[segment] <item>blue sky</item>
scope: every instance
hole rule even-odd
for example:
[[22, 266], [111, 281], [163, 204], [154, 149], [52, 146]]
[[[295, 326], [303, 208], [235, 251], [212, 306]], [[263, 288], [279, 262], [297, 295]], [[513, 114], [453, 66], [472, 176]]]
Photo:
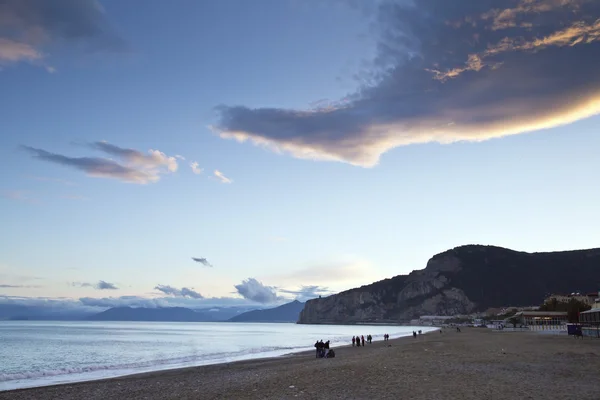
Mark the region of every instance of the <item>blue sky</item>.
[[[525, 251], [546, 251], [597, 247], [600, 191], [597, 187], [600, 95], [598, 6], [586, 0], [573, 0], [560, 7], [541, 0], [528, 8], [518, 1], [504, 1], [506, 8], [475, 9], [468, 1], [457, 1], [457, 9], [434, 8], [436, 0], [415, 7], [400, 1], [381, 1], [368, 7], [352, 1], [147, 1], [144, 5], [113, 0], [100, 1], [8, 0], [0, 14], [0, 79], [2, 120], [0, 186], [0, 296], [31, 298], [122, 298], [162, 298], [194, 304], [268, 303], [342, 290], [423, 268], [430, 256], [459, 245], [474, 243], [497, 245]], [[480, 16], [482, 32], [462, 32], [468, 15]], [[570, 7], [589, 7], [565, 22], [563, 12]], [[439, 24], [424, 30], [412, 13]], [[528, 23], [541, 14], [547, 18], [539, 26]], [[193, 261], [192, 257], [207, 258], [212, 268]], [[452, 27], [456, 37], [451, 42], [445, 30]], [[100, 280], [119, 288], [108, 289]]]

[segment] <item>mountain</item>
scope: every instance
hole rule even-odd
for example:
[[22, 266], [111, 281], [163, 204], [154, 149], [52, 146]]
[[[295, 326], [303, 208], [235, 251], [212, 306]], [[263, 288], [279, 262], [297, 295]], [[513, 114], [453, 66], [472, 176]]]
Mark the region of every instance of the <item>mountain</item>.
[[406, 322], [423, 315], [456, 315], [482, 311], [492, 307], [540, 305], [550, 293], [593, 292], [600, 290], [600, 249], [539, 253], [526, 253], [494, 246], [468, 245], [455, 248], [434, 256], [429, 260], [425, 269], [415, 271], [327, 297], [307, 301], [298, 323]]
[[228, 320], [231, 322], [297, 322], [301, 311], [304, 307], [304, 303], [295, 300], [295, 301], [274, 308], [261, 310], [255, 310], [246, 312]]
[[142, 308], [120, 307], [115, 307], [99, 313], [87, 318], [88, 320], [97, 321], [152, 321], [175, 322], [212, 322], [217, 320], [212, 318], [209, 313], [200, 313], [187, 308], [179, 307], [157, 308]]
[[92, 314], [88, 311], [73, 309], [56, 308], [39, 306], [34, 306], [14, 304], [0, 304], [0, 320], [56, 320], [79, 320], [84, 319]]

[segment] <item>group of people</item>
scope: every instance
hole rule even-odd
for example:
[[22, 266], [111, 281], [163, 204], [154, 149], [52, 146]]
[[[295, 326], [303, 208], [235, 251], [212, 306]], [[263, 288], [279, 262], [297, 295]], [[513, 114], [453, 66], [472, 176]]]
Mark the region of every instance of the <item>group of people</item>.
[[390, 335], [388, 334], [384, 334], [384, 341], [389, 341]]
[[335, 353], [332, 348], [331, 350], [330, 347], [330, 341], [324, 342], [321, 340], [316, 342], [314, 346], [316, 349], [316, 358], [331, 358], [335, 357]]
[[372, 343], [372, 337], [369, 333], [369, 336], [368, 334], [365, 341], [365, 335], [357, 336], [353, 336], [352, 339], [352, 344], [353, 348], [355, 346], [360, 347], [362, 343], [363, 348], [364, 347], [366, 342], [370, 344]]
[[[417, 332], [415, 331], [413, 331], [413, 337], [416, 338], [417, 336]], [[422, 330], [419, 330], [418, 333], [418, 335], [421, 335], [422, 334]]]

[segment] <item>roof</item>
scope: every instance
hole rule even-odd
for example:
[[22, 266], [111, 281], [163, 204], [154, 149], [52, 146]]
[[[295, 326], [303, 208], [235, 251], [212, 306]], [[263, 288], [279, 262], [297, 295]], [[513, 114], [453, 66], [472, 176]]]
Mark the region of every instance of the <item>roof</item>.
[[580, 314], [596, 313], [600, 313], [600, 308], [595, 308], [591, 309], [587, 311], [580, 312]]
[[516, 312], [515, 316], [530, 316], [537, 317], [535, 316], [541, 317], [546, 316], [550, 317], [555, 316], [567, 316], [567, 312], [545, 311], [522, 311], [517, 313]]

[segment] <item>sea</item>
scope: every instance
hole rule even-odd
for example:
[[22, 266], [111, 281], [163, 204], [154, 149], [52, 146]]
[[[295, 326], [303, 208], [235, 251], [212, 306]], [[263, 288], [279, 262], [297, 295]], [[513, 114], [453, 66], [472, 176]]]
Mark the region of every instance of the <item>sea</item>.
[[145, 372], [278, 356], [312, 349], [316, 340], [330, 340], [332, 347], [350, 344], [352, 336], [372, 334], [374, 340], [381, 340], [386, 333], [395, 338], [412, 335], [413, 330], [431, 330], [423, 327], [355, 325], [305, 325], [278, 323], [239, 323], [107, 322], [0, 321], [0, 391], [13, 389], [101, 379]]

